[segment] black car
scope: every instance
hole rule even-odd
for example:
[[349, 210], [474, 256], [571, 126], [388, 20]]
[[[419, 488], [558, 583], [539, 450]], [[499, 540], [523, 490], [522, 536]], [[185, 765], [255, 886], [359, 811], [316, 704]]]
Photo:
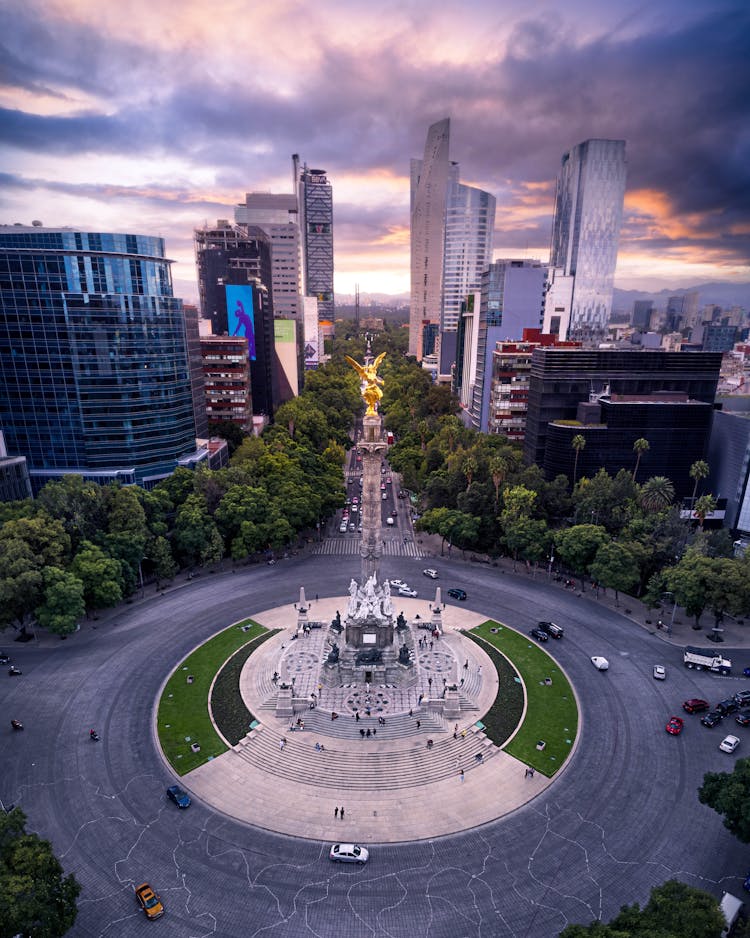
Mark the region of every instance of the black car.
[[744, 726], [750, 726], [750, 712], [746, 711], [738, 714], [735, 719], [737, 724]]
[[463, 589], [457, 588], [451, 588], [446, 591], [449, 597], [463, 601], [467, 599], [467, 593]]
[[535, 628], [531, 629], [529, 634], [540, 642], [546, 642], [549, 637], [546, 632], [536, 626]]
[[728, 698], [718, 703], [715, 709], [723, 716], [739, 711], [739, 705], [733, 698]]
[[9, 655], [8, 655], [4, 653], [0, 653], [0, 665], [4, 665], [9, 664], [11, 659], [10, 659]]
[[180, 808], [186, 808], [190, 806], [191, 800], [187, 793], [178, 785], [173, 785], [167, 788], [167, 796]]
[[737, 703], [740, 707], [750, 706], [750, 690], [744, 690], [738, 692], [733, 695], [733, 698]]
[[707, 713], [701, 718], [701, 722], [704, 726], [711, 727], [718, 725], [723, 720], [723, 715], [717, 711], [712, 711]]

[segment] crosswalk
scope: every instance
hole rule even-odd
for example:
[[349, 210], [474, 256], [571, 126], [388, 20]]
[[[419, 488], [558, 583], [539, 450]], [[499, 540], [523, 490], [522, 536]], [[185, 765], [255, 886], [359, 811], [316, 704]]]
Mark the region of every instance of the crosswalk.
[[[348, 556], [359, 555], [360, 549], [360, 538], [353, 537], [330, 537], [314, 545], [312, 551], [313, 555], [343, 555]], [[426, 556], [420, 548], [411, 541], [404, 543], [401, 538], [384, 539], [382, 554], [386, 556], [421, 558]]]

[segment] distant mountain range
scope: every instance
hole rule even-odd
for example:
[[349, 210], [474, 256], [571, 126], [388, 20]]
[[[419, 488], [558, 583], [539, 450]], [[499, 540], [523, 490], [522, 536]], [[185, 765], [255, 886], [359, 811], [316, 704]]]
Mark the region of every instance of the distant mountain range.
[[[635, 300], [651, 300], [657, 308], [665, 308], [668, 297], [681, 295], [691, 292], [699, 292], [699, 308], [711, 303], [728, 309], [736, 305], [750, 310], [750, 283], [711, 282], [689, 287], [678, 287], [656, 291], [625, 290], [614, 288], [613, 308], [617, 310], [630, 310]], [[409, 305], [410, 297], [408, 293], [394, 295], [377, 293], [360, 293], [360, 311], [363, 316], [368, 316], [368, 306], [397, 308]], [[354, 295], [336, 294], [336, 306], [354, 306]]]

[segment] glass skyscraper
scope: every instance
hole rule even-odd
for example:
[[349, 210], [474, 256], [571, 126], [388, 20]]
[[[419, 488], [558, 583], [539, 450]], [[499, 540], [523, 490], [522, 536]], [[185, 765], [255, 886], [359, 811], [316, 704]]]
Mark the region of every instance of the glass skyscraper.
[[115, 480], [148, 485], [171, 473], [179, 460], [195, 454], [195, 426], [182, 302], [173, 296], [169, 261], [165, 256], [163, 239], [139, 235], [97, 233], [39, 227], [0, 226], [0, 422], [10, 455], [25, 455], [34, 489], [66, 473], [79, 473], [100, 483]]
[[299, 156], [293, 155], [293, 169], [298, 189], [299, 222], [302, 240], [302, 278], [304, 295], [316, 297], [318, 304], [318, 320], [334, 322], [334, 264], [333, 241], [333, 210], [332, 189], [325, 170], [308, 168], [306, 164], [299, 170]]
[[611, 312], [614, 278], [623, 208], [626, 175], [625, 140], [590, 139], [581, 143], [564, 154], [556, 186], [555, 207], [550, 258], [550, 266], [561, 270], [563, 274], [574, 278], [568, 339], [598, 339], [604, 334]]

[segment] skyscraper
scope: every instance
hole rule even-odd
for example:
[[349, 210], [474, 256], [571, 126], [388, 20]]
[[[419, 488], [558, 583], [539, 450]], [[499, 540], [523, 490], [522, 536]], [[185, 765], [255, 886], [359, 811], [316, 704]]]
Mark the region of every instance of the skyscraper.
[[427, 325], [438, 324], [441, 337], [441, 370], [445, 372], [455, 359], [455, 336], [461, 316], [462, 304], [470, 293], [479, 289], [482, 273], [491, 261], [496, 200], [489, 192], [459, 183], [459, 164], [448, 160], [450, 121], [446, 119], [431, 126], [428, 132], [424, 160], [411, 160], [411, 276], [410, 352], [421, 359], [427, 344], [418, 337]]
[[84, 232], [66, 228], [4, 226], [0, 228], [0, 421], [10, 454], [25, 456], [34, 490], [66, 473], [77, 473], [98, 482], [152, 483], [172, 472], [178, 461], [194, 456], [196, 432], [182, 301], [173, 296], [170, 269], [162, 238], [139, 235]]
[[445, 215], [449, 177], [449, 144], [450, 122], [447, 118], [430, 126], [427, 136], [423, 160], [411, 160], [411, 287], [409, 345], [409, 354], [422, 358], [422, 328], [424, 323], [440, 324], [442, 305]]
[[626, 179], [625, 140], [590, 139], [577, 145], [563, 155], [561, 169], [557, 180], [550, 260], [550, 266], [561, 270], [563, 276], [574, 276], [568, 338], [583, 339], [603, 336], [610, 315]]
[[299, 169], [299, 157], [295, 154], [293, 158], [293, 169], [298, 195], [299, 221], [302, 240], [302, 276], [303, 294], [317, 298], [319, 321], [334, 321], [334, 278], [332, 189], [325, 170], [308, 168], [306, 163]]

